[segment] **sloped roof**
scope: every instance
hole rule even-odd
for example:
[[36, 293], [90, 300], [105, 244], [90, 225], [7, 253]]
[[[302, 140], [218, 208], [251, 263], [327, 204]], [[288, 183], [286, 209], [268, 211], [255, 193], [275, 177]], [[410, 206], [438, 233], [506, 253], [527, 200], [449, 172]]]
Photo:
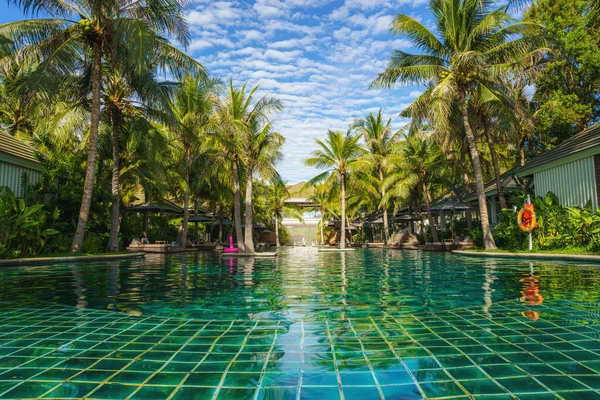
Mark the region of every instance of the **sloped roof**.
[[518, 171], [518, 176], [524, 176], [529, 175], [534, 172], [545, 164], [570, 156], [577, 153], [597, 147], [598, 153], [600, 153], [600, 122], [588, 128], [566, 140], [562, 143], [529, 162]]
[[4, 132], [0, 132], [0, 152], [8, 154], [12, 156], [27, 160], [35, 163], [39, 163], [35, 156], [35, 149], [31, 146], [27, 144], [22, 142], [9, 134]]
[[[515, 174], [520, 171], [518, 166], [507, 171], [500, 177], [503, 190], [506, 192], [509, 192], [521, 189], [525, 189], [526, 183]], [[497, 193], [497, 187], [495, 179], [490, 180], [492, 181], [487, 182], [484, 189], [486, 196], [492, 195]], [[477, 200], [477, 192], [475, 191], [465, 196], [464, 201], [472, 201]]]

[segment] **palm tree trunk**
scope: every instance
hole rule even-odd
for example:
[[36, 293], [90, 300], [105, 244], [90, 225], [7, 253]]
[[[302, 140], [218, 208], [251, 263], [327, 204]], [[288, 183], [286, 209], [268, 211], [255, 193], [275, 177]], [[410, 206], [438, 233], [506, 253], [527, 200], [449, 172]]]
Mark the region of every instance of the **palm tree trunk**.
[[422, 183], [423, 191], [423, 195], [425, 200], [428, 218], [430, 227], [432, 234], [433, 242], [439, 242], [439, 237], [435, 226], [433, 222], [433, 217], [431, 208], [431, 204], [426, 183], [424, 182]]
[[111, 136], [112, 148], [113, 166], [111, 186], [112, 203], [111, 210], [111, 226], [108, 250], [110, 252], [118, 252], [119, 250], [118, 236], [119, 232], [120, 202], [119, 188], [120, 168], [120, 152], [119, 141], [120, 119], [118, 110], [113, 110], [112, 117], [112, 138]]
[[189, 165], [189, 158], [186, 150], [186, 170], [184, 178], [185, 182], [184, 195], [183, 213], [182, 226], [181, 238], [180, 240], [179, 247], [185, 248], [187, 241], [188, 226], [189, 214], [189, 173], [188, 169]]
[[234, 195], [234, 223], [235, 227], [237, 244], [241, 252], [245, 251], [244, 240], [242, 233], [241, 220], [241, 194], [240, 189], [239, 174], [237, 154], [233, 154], [233, 169]]
[[504, 192], [502, 185], [499, 163], [496, 151], [494, 141], [489, 128], [485, 122], [482, 117], [482, 121], [484, 124], [484, 132], [487, 140], [494, 169], [495, 178], [498, 195], [501, 209], [506, 209], [507, 205]]
[[320, 227], [321, 245], [322, 247], [324, 244], [324, 237], [323, 216], [324, 212], [322, 210], [321, 216]]
[[[387, 244], [389, 239], [389, 228], [387, 206], [387, 202], [383, 202], [383, 221], [384, 239], [384, 243]], [[380, 168], [379, 173], [380, 177], [380, 181], [383, 182], [383, 173]], [[381, 194], [382, 198], [385, 198], [386, 192], [383, 188]]]
[[345, 188], [345, 177], [342, 173], [341, 180], [341, 230], [340, 249], [345, 249], [345, 242], [346, 234], [345, 229], [346, 223], [345, 225], [346, 212], [345, 207], [346, 209]]
[[522, 132], [518, 144], [518, 148], [520, 157], [519, 162], [520, 160], [520, 166], [524, 166], [526, 161], [525, 156], [524, 146], [525, 140], [525, 136]]
[[245, 246], [245, 251], [249, 253], [254, 253], [255, 251], [253, 241], [253, 223], [252, 200], [252, 164], [248, 164], [248, 168], [246, 189], [245, 206], [245, 238], [244, 242]]
[[460, 100], [461, 110], [465, 132], [470, 152], [478, 198], [480, 219], [482, 227], [484, 246], [485, 249], [495, 249], [496, 247], [491, 230], [488, 216], [486, 198], [480, 157], [473, 132], [469, 120], [468, 110], [465, 95], [464, 93], [460, 92]]
[[219, 227], [218, 240], [219, 244], [222, 244], [223, 242], [223, 205], [221, 202], [219, 212]]
[[87, 223], [91, 206], [94, 184], [97, 156], [98, 134], [101, 106], [101, 77], [102, 49], [100, 41], [94, 41], [92, 45], [93, 56], [91, 78], [92, 90], [91, 118], [90, 131], [88, 145], [88, 155], [83, 192], [78, 221], [70, 252], [75, 253], [81, 251]]
[[279, 221], [276, 213], [275, 216], [275, 227], [276, 243], [276, 247], [278, 248], [280, 247], [279, 234], [279, 229], [278, 224], [279, 226]]

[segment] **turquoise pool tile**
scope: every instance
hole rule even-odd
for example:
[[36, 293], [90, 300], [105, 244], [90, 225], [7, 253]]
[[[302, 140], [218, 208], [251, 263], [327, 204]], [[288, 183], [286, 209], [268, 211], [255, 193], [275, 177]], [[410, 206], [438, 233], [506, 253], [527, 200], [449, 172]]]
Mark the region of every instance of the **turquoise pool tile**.
[[557, 392], [557, 394], [566, 400], [584, 400], [600, 398], [600, 393], [593, 391], [568, 391], [564, 392]]
[[510, 392], [516, 394], [523, 394], [535, 392], [539, 392], [541, 393], [549, 391], [543, 387], [533, 379], [529, 377], [514, 377], [512, 378], [498, 378], [497, 381]]
[[148, 384], [152, 385], [175, 386], [180, 385], [178, 384], [189, 375], [185, 373], [165, 372], [158, 372], [153, 375], [147, 383]]
[[82, 398], [86, 397], [86, 394], [92, 391], [98, 385], [91, 383], [70, 382], [61, 383], [60, 386], [44, 396], [44, 398]]
[[263, 388], [259, 391], [257, 396], [257, 400], [296, 400], [297, 393], [298, 389], [295, 387], [280, 387], [278, 388]]
[[478, 380], [458, 381], [470, 394], [477, 395], [485, 395], [504, 394], [508, 393], [502, 388], [493, 381], [489, 379], [485, 379], [483, 380]]
[[536, 378], [549, 388], [554, 391], [579, 390], [584, 390], [589, 389], [582, 384], [566, 376], [541, 376]]
[[257, 389], [250, 389], [228, 388], [222, 388], [218, 394], [217, 399], [222, 400], [236, 399], [243, 400], [247, 400], [254, 399], [255, 395], [256, 395]]
[[120, 399], [125, 398], [131, 394], [136, 388], [136, 386], [116, 383], [114, 384], [110, 384], [106, 383], [108, 384], [104, 384], [92, 393], [88, 394], [88, 397], [95, 399]]
[[451, 381], [440, 381], [434, 382], [420, 383], [420, 387], [428, 398], [435, 398], [457, 396], [464, 395], [465, 393], [457, 384]]
[[114, 383], [127, 383], [138, 384], [143, 382], [151, 376], [150, 372], [123, 371], [122, 371], [110, 378], [109, 382]]
[[6, 393], [2, 394], [1, 397], [7, 399], [25, 399], [36, 398], [41, 396], [48, 391], [54, 388], [58, 383], [42, 382], [25, 382], [15, 387]]
[[191, 373], [188, 377], [183, 385], [190, 386], [201, 386], [214, 387], [218, 386], [222, 376], [222, 373]]
[[223, 382], [223, 386], [227, 387], [240, 388], [247, 388], [258, 387], [261, 375], [260, 373], [238, 373], [231, 372], [227, 373]]
[[370, 386], [372, 387], [344, 387], [343, 391], [344, 399], [347, 400], [355, 400], [372, 399], [376, 399], [381, 397], [379, 392], [376, 387]]
[[340, 399], [340, 393], [338, 387], [302, 387], [300, 391], [300, 400], [335, 400]]
[[[172, 398], [179, 400], [204, 400], [212, 398], [215, 391], [214, 388], [186, 387], [180, 387], [174, 394]], [[147, 399], [155, 399], [152, 397], [147, 397]]]
[[[176, 389], [172, 387], [148, 386], [141, 386], [129, 399], [140, 400], [156, 400], [167, 399], [171, 393]], [[210, 398], [210, 394], [207, 393], [207, 396], [202, 398]], [[188, 398], [192, 399], [196, 398], [190, 395]]]
[[423, 398], [419, 391], [418, 387], [413, 384], [406, 384], [408, 385], [386, 386], [381, 386], [381, 389], [386, 399], [393, 399], [412, 400], [421, 399]]

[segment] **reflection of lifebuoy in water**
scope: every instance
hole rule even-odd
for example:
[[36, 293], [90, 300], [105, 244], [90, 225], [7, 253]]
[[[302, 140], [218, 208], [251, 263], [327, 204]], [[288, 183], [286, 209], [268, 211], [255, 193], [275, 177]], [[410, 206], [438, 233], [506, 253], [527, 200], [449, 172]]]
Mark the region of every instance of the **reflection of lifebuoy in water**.
[[521, 315], [534, 321], [537, 321], [541, 315], [541, 313], [537, 311], [529, 310], [521, 313]]
[[519, 228], [524, 232], [529, 233], [534, 229], [538, 227], [537, 220], [534, 210], [534, 204], [525, 204], [523, 208], [519, 212], [517, 216], [517, 220]]
[[541, 305], [545, 300], [540, 291], [539, 281], [536, 276], [532, 276], [527, 278], [522, 279], [518, 282], [524, 283], [528, 283], [528, 287], [527, 285], [521, 292], [522, 296], [520, 299], [521, 302], [526, 303], [530, 305]]

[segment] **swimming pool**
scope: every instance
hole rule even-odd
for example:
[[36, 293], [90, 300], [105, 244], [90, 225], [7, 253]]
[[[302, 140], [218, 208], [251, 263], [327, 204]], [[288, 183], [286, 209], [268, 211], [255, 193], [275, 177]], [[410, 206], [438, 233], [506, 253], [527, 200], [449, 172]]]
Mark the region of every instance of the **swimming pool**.
[[345, 399], [478, 398], [491, 399], [600, 398], [600, 266], [559, 262], [469, 258], [436, 253], [374, 249], [345, 253], [318, 253], [312, 248], [283, 249], [276, 259], [223, 259], [210, 252], [152, 256], [140, 260], [0, 269], [0, 398], [64, 398], [301, 399]]

